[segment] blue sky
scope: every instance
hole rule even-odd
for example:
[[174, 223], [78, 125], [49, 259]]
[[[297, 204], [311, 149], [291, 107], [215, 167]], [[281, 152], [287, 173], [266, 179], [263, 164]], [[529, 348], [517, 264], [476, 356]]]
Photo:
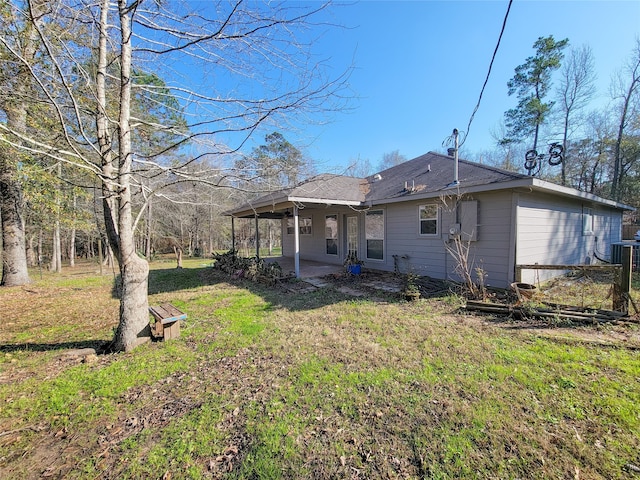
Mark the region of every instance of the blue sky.
[[[352, 110], [346, 113], [336, 112], [327, 126], [312, 125], [299, 132], [283, 132], [286, 138], [303, 148], [304, 152], [318, 163], [319, 169], [339, 171], [357, 159], [367, 159], [375, 166], [385, 153], [397, 150], [409, 159], [432, 150], [443, 150], [442, 143], [455, 127], [464, 132], [477, 100], [500, 32], [508, 1], [375, 1], [369, 0], [337, 7], [333, 11], [333, 21], [352, 28], [332, 29], [318, 45], [319, 52], [330, 59], [338, 72], [353, 60], [355, 69], [349, 81], [355, 95]], [[534, 53], [532, 46], [538, 37], [552, 35], [558, 40], [569, 37], [571, 46], [589, 45], [593, 51], [597, 74], [598, 98], [593, 102], [604, 105], [607, 101], [611, 77], [631, 55], [635, 40], [640, 34], [640, 2], [636, 0], [616, 1], [538, 1], [514, 0], [506, 28], [480, 108], [471, 126], [464, 150], [471, 153], [494, 148], [491, 132], [496, 130], [506, 110], [516, 105], [516, 97], [508, 97], [506, 83], [513, 76], [514, 68]]]

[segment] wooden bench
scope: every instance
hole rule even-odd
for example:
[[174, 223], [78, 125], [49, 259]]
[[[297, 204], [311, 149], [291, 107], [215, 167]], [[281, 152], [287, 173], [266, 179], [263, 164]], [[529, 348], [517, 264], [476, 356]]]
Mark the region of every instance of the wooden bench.
[[150, 306], [149, 311], [156, 321], [152, 329], [155, 336], [162, 337], [166, 340], [180, 337], [180, 320], [185, 320], [188, 316], [172, 305], [170, 304], [164, 304], [159, 306]]

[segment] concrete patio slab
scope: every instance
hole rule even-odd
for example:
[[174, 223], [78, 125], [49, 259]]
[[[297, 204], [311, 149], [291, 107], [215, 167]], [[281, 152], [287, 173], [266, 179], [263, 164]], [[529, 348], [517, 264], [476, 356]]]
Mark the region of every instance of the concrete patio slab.
[[[343, 265], [328, 264], [306, 260], [300, 260], [300, 278], [303, 279], [322, 277], [333, 274], [339, 274], [344, 272]], [[265, 262], [277, 262], [282, 268], [283, 272], [291, 272], [295, 271], [294, 259], [290, 257], [269, 257], [264, 258]]]

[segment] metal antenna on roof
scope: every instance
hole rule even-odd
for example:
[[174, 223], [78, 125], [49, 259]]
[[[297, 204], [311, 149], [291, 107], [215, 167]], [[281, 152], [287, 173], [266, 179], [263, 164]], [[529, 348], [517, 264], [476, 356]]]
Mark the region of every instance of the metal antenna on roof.
[[459, 185], [458, 172], [458, 167], [459, 163], [458, 159], [459, 141], [459, 131], [454, 127], [452, 135], [446, 138], [443, 142], [443, 146], [450, 145], [453, 140], [454, 147], [447, 148], [447, 155], [454, 157], [454, 177], [453, 182], [446, 186], [450, 187]]
[[458, 130], [454, 128], [453, 130], [454, 142], [454, 176], [453, 185], [459, 185], [458, 172], [458, 161], [459, 139], [459, 135]]
[[453, 156], [454, 162], [454, 177], [453, 182], [446, 186], [451, 187], [459, 185], [458, 172], [458, 168], [459, 160], [458, 162], [459, 139], [459, 134], [458, 130], [454, 128], [452, 136], [448, 137], [448, 144], [453, 138], [454, 148], [448, 148], [447, 152], [449, 156]]

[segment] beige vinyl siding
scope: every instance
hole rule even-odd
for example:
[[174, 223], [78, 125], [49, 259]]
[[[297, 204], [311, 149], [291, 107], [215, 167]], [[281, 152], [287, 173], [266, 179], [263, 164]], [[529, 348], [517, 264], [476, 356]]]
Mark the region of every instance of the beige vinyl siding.
[[[477, 201], [477, 225], [474, 241], [470, 241], [470, 257], [474, 268], [479, 267], [485, 272], [487, 286], [507, 288], [514, 278], [514, 262], [520, 264], [547, 263], [556, 264], [594, 262], [594, 252], [609, 256], [611, 243], [621, 240], [622, 212], [615, 209], [555, 195], [507, 190], [481, 193], [463, 197], [460, 201]], [[412, 200], [399, 203], [370, 206], [384, 211], [384, 259], [380, 261], [365, 259], [365, 212], [358, 213], [346, 207], [308, 208], [301, 210], [300, 216], [312, 216], [312, 235], [300, 235], [301, 258], [331, 264], [342, 263], [345, 255], [345, 218], [356, 214], [359, 222], [359, 255], [365, 262], [365, 269], [394, 271], [394, 254], [398, 257], [400, 273], [410, 272], [435, 278], [459, 280], [455, 272], [456, 263], [446, 249], [450, 241], [449, 228], [456, 223], [464, 223], [461, 217], [456, 218], [455, 203], [451, 197], [443, 203], [440, 199], [426, 200]], [[438, 234], [433, 235], [420, 235], [419, 206], [437, 202], [440, 206], [438, 217]], [[327, 255], [325, 249], [325, 215], [338, 214], [338, 255]], [[594, 231], [592, 235], [582, 235], [582, 206], [593, 209]], [[286, 219], [283, 223], [283, 255], [291, 257], [294, 252], [294, 235], [286, 235]], [[532, 282], [534, 272], [525, 273], [524, 281]]]
[[[337, 207], [334, 209], [316, 209], [308, 208], [300, 210], [299, 218], [312, 217], [312, 235], [299, 235], [300, 247], [300, 259], [321, 262], [329, 264], [341, 264], [344, 259], [344, 252], [342, 242], [344, 233], [343, 214], [349, 210]], [[338, 215], [338, 255], [330, 255], [326, 254], [325, 222], [325, 217], [330, 214], [334, 214]], [[286, 235], [286, 219], [283, 219], [283, 256], [288, 257], [294, 257], [294, 234]]]
[[387, 242], [385, 262], [383, 268], [389, 271], [393, 271], [394, 267], [393, 255], [409, 257], [405, 260], [399, 260], [399, 266], [402, 273], [412, 272], [419, 275], [426, 275], [438, 278], [445, 278], [445, 255], [442, 237], [443, 227], [443, 217], [448, 226], [448, 214], [440, 209], [438, 220], [438, 235], [419, 235], [419, 206], [429, 203], [434, 203], [434, 201], [412, 201], [388, 205], [386, 209], [386, 222]]
[[[468, 242], [469, 248], [469, 260], [474, 280], [477, 280], [477, 267], [485, 273], [485, 285], [501, 288], [508, 286], [511, 269], [509, 261], [511, 227], [512, 196], [511, 192], [492, 192], [474, 195], [473, 200], [477, 201], [477, 224], [475, 234], [476, 241]], [[446, 262], [447, 278], [457, 281], [461, 280], [455, 270], [457, 262], [451, 255], [447, 253]], [[445, 235], [442, 242], [447, 241], [453, 246], [453, 240], [449, 239], [449, 235]], [[451, 224], [455, 223], [454, 211], [450, 213]], [[470, 201], [470, 198], [462, 197], [461, 202]], [[447, 234], [449, 225], [447, 223], [445, 231]], [[463, 224], [465, 219], [458, 218]]]
[[287, 220], [285, 217], [282, 221], [282, 255], [284, 256], [293, 257], [294, 253], [294, 234], [287, 234]]
[[[620, 239], [622, 217], [620, 212], [591, 203], [551, 196], [545, 198], [528, 194], [521, 194], [517, 210], [518, 226], [516, 264], [578, 264], [593, 263], [597, 245], [599, 252], [609, 254], [610, 244]], [[540, 271], [523, 271], [522, 280], [530, 283], [538, 280], [542, 281], [552, 277], [558, 272]], [[583, 231], [583, 208], [592, 208], [594, 223], [593, 233], [585, 235]]]
[[[420, 275], [428, 275], [435, 278], [459, 280], [455, 272], [456, 263], [446, 249], [449, 238], [449, 228], [456, 223], [455, 211], [452, 207], [453, 203], [449, 198], [444, 205], [440, 200], [438, 235], [432, 236], [419, 234], [419, 206], [429, 202], [423, 201], [407, 202], [387, 206], [387, 255], [385, 265], [386, 270], [393, 271], [393, 255], [408, 256], [408, 260], [401, 260], [400, 266], [402, 272], [411, 271]], [[476, 240], [470, 243], [470, 257], [474, 266], [482, 268], [487, 275], [487, 285], [502, 287], [507, 287], [510, 272], [509, 259], [511, 224], [511, 192], [493, 192], [462, 199], [462, 201], [477, 200], [477, 229], [475, 233]]]
[[477, 196], [478, 204], [478, 222], [477, 241], [470, 243], [470, 259], [473, 259], [475, 266], [482, 269], [487, 274], [486, 281], [487, 286], [503, 288], [508, 286], [512, 266], [509, 265], [510, 237], [512, 226], [511, 218], [512, 200], [511, 192], [493, 192]]

